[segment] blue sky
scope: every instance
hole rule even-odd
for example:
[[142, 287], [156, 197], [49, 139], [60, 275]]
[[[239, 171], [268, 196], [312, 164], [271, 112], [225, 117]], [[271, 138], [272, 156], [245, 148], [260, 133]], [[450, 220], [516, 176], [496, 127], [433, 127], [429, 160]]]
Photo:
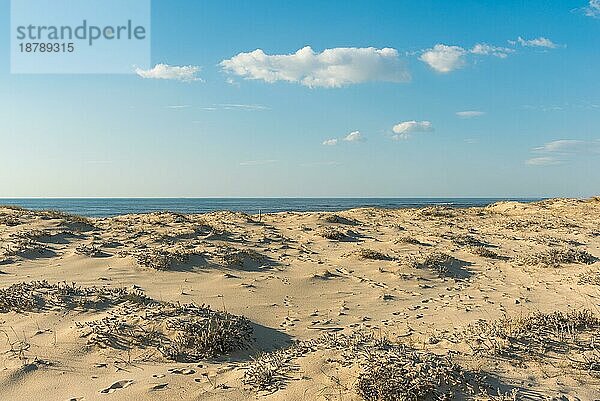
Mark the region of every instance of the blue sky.
[[[156, 1], [152, 2], [152, 67], [126, 75], [10, 75], [10, 32], [3, 28], [0, 42], [0, 154], [0, 197], [57, 197], [352, 196], [588, 196], [600, 193], [600, 5], [597, 1], [297, 1]], [[10, 1], [0, 0], [1, 27], [9, 26]]]

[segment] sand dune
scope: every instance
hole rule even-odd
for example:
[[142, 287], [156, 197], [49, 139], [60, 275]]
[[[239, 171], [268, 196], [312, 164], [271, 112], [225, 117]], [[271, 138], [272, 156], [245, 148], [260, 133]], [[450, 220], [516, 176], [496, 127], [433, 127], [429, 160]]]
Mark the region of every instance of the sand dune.
[[503, 202], [483, 208], [456, 209], [442, 207], [390, 210], [367, 208], [333, 213], [279, 213], [260, 216], [229, 212], [188, 215], [165, 212], [91, 219], [54, 212], [38, 212], [0, 206], [0, 353], [0, 399], [5, 400], [249, 400], [425, 400], [449, 394], [458, 399], [600, 400], [600, 206], [600, 197], [587, 200], [557, 199], [527, 204]]

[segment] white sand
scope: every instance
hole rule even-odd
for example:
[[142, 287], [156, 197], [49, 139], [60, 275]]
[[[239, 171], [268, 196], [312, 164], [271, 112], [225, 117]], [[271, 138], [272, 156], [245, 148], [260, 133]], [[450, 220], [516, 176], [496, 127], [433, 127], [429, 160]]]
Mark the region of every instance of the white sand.
[[[474, 357], [466, 344], [450, 341], [452, 335], [479, 319], [494, 320], [506, 314], [521, 315], [538, 310], [548, 312], [587, 308], [600, 315], [600, 285], [578, 283], [581, 272], [600, 272], [600, 264], [567, 263], [555, 268], [517, 263], [528, 256], [551, 249], [580, 249], [600, 258], [600, 199], [582, 201], [557, 199], [533, 204], [500, 203], [487, 208], [400, 210], [357, 209], [336, 213], [283, 213], [255, 216], [226, 212], [184, 216], [166, 212], [91, 220], [95, 229], [66, 217], [0, 207], [0, 285], [3, 289], [15, 283], [37, 280], [76, 282], [80, 286], [139, 287], [156, 300], [210, 305], [215, 309], [245, 316], [255, 324], [255, 342], [247, 349], [215, 360], [179, 363], [136, 347], [128, 351], [91, 345], [75, 323], [95, 320], [107, 315], [107, 310], [56, 310], [0, 313], [0, 400], [177, 400], [243, 400], [261, 398], [277, 400], [360, 400], [355, 390], [360, 366], [343, 366], [339, 352], [324, 349], [299, 357], [281, 389], [270, 394], [258, 393], [241, 382], [251, 354], [286, 346], [291, 339], [308, 340], [330, 331], [370, 330], [418, 349], [446, 355], [451, 349], [461, 353], [459, 360], [465, 369], [484, 371], [503, 384], [504, 391], [515, 386], [521, 395], [588, 400], [600, 398], [598, 377], [572, 366], [571, 356], [561, 355], [521, 362]], [[134, 256], [151, 254], [152, 248], [187, 255], [188, 261], [175, 262], [167, 272], [140, 265]], [[452, 256], [445, 275], [414, 265], [436, 251]], [[499, 258], [477, 256], [468, 242], [480, 241]], [[80, 245], [98, 248], [102, 254], [90, 257]], [[369, 259], [368, 249], [387, 255], [386, 260]], [[192, 369], [187, 374], [173, 373], [172, 368]], [[340, 240], [323, 238], [327, 236], [346, 235]]]

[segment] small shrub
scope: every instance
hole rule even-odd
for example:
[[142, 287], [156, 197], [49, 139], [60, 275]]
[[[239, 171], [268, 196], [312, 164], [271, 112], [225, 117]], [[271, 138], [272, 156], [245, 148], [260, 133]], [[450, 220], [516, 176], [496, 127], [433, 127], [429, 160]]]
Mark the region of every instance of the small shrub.
[[356, 387], [358, 394], [366, 401], [386, 401], [440, 399], [445, 396], [450, 396], [452, 400], [458, 395], [467, 393], [467, 389], [472, 388], [477, 389], [477, 384], [473, 385], [464, 371], [447, 357], [437, 355], [430, 353], [418, 352], [402, 346], [394, 346], [389, 349], [370, 353], [362, 364], [363, 369], [359, 375]]
[[346, 240], [349, 238], [347, 234], [339, 230], [329, 227], [325, 227], [325, 228], [321, 230], [320, 235], [324, 238], [331, 240], [342, 241]]
[[487, 258], [493, 259], [497, 259], [502, 258], [497, 253], [487, 247], [481, 246], [470, 247], [470, 252], [476, 255]]
[[151, 249], [147, 251], [143, 250], [134, 255], [135, 258], [138, 264], [158, 270], [170, 270], [176, 262], [183, 263], [189, 260], [190, 253], [184, 251], [176, 250]]
[[586, 285], [593, 285], [600, 286], [600, 271], [595, 271], [589, 270], [585, 272], [578, 275], [578, 284]]
[[449, 267], [453, 264], [456, 259], [449, 255], [445, 253], [439, 252], [434, 252], [425, 256], [422, 260], [412, 259], [409, 263], [411, 267], [421, 269], [426, 269], [431, 270], [441, 275], [446, 275], [449, 271]]
[[553, 248], [548, 250], [524, 257], [519, 260], [519, 264], [523, 265], [549, 267], [558, 267], [564, 264], [570, 264], [574, 263], [583, 264], [594, 264], [598, 259], [586, 251], [578, 248]]
[[375, 250], [364, 248], [363, 248], [356, 252], [358, 256], [363, 259], [374, 260], [391, 260], [393, 259], [389, 256], [381, 252]]
[[495, 321], [490, 322], [483, 320], [468, 326], [463, 333], [465, 339], [475, 351], [508, 356], [515, 355], [542, 355], [549, 350], [560, 352], [566, 352], [571, 348], [578, 347], [578, 334], [600, 328], [600, 320], [589, 309], [571, 311], [566, 313], [560, 312], [545, 313], [536, 312], [523, 316], [505, 316]]
[[100, 257], [105, 255], [103, 251], [102, 251], [100, 247], [94, 244], [79, 244], [75, 249], [75, 251], [79, 254], [90, 257]]
[[410, 236], [402, 236], [400, 237], [399, 237], [393, 242], [397, 244], [400, 243], [415, 245], [422, 245], [422, 242], [415, 238]]
[[328, 223], [340, 224], [347, 225], [355, 225], [358, 223], [354, 220], [353, 220], [340, 216], [336, 214], [331, 214], [324, 217], [323, 220]]

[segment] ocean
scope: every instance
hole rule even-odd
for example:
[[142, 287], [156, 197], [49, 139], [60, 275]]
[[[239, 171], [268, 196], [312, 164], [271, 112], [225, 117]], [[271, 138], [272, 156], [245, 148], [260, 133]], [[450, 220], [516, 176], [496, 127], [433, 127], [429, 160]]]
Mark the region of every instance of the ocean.
[[239, 211], [251, 214], [290, 211], [338, 211], [352, 208], [365, 207], [394, 208], [408, 208], [438, 205], [457, 207], [485, 206], [498, 201], [509, 200], [528, 202], [539, 200], [530, 198], [60, 198], [30, 198], [16, 199], [0, 198], [0, 205], [15, 205], [34, 210], [58, 210], [79, 215], [91, 217], [105, 217], [133, 213], [142, 213], [165, 210], [182, 213], [202, 213], [222, 210]]

